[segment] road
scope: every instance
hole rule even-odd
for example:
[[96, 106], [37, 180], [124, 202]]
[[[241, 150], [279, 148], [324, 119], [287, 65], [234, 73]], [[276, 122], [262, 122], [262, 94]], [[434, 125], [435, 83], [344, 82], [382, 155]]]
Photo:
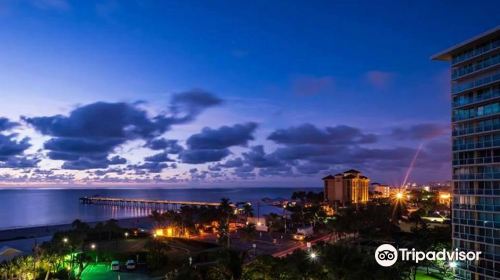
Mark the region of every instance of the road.
[[[307, 244], [308, 243], [304, 242], [297, 245], [275, 253], [274, 252], [273, 257], [284, 257], [288, 255], [293, 253], [294, 251], [299, 249], [302, 250], [306, 250], [307, 248]], [[330, 240], [331, 236], [331, 234], [328, 234], [317, 238], [310, 241], [311, 245], [313, 245], [318, 242], [322, 241], [326, 241]]]

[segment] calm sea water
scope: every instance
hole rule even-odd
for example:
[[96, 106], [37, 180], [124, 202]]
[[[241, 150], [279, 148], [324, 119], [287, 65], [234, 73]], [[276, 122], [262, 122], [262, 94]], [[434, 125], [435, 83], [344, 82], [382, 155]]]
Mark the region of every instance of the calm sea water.
[[[294, 191], [301, 190], [319, 191], [319, 189], [273, 188], [239, 188], [231, 189], [226, 188], [222, 189], [18, 189], [0, 190], [0, 229], [71, 223], [74, 219], [80, 219], [84, 221], [99, 221], [113, 218], [117, 219], [122, 218], [146, 216], [149, 212], [148, 210], [113, 207], [100, 205], [83, 205], [79, 203], [79, 197], [97, 195], [104, 196], [130, 198], [163, 199], [218, 202], [223, 197], [230, 198], [232, 202], [249, 201], [256, 205], [261, 199], [266, 197], [274, 199], [279, 198], [289, 198]], [[260, 214], [264, 214], [278, 210], [274, 207], [260, 204]]]

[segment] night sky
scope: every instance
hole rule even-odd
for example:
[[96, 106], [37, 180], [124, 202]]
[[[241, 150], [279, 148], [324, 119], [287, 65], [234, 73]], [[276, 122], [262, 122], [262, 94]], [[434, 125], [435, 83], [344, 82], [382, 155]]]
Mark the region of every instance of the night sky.
[[500, 5], [498, 1], [132, 1], [6, 0], [0, 3], [0, 183], [8, 185], [45, 185], [76, 184], [182, 186], [320, 186], [322, 176], [352, 168], [358, 169], [375, 181], [397, 185], [402, 183], [412, 160], [421, 147], [408, 180], [421, 183], [448, 180], [451, 176], [449, 64], [430, 60], [431, 55], [500, 24]]

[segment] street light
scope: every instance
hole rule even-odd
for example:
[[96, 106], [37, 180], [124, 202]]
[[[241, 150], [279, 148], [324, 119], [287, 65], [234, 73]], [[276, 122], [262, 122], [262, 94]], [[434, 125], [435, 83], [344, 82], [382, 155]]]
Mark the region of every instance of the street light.
[[130, 233], [126, 232], [124, 234], [125, 238], [128, 238], [129, 234]]
[[310, 252], [309, 256], [312, 261], [313, 259], [313, 261], [317, 258], [317, 254], [313, 251], [311, 252]]
[[455, 268], [457, 267], [457, 263], [453, 261], [450, 261], [449, 264], [450, 268], [454, 269]]
[[65, 237], [64, 239], [63, 237], [63, 242], [65, 243], [69, 243], [67, 242], [69, 241], [67, 237]]
[[403, 193], [402, 192], [398, 192], [397, 194], [396, 192], [396, 199], [401, 200], [403, 197]]
[[[96, 247], [96, 244], [94, 243], [93, 242], [90, 246], [93, 251], [95, 251]], [[98, 255], [96, 251], [96, 257], [95, 262], [98, 263]]]

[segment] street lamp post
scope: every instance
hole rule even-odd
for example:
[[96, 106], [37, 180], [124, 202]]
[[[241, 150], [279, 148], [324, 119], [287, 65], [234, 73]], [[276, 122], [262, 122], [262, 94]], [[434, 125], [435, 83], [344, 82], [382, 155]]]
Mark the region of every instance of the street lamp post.
[[97, 265], [98, 261], [98, 254], [96, 250], [96, 246], [97, 247], [95, 243], [92, 243], [91, 246], [90, 246], [93, 251], [95, 251], [95, 262]]

